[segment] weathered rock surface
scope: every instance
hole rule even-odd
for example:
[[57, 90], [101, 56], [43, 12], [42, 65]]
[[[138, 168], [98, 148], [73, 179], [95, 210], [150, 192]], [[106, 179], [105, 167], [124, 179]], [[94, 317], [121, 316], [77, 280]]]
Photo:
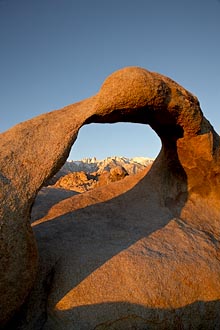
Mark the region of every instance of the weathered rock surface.
[[6, 132], [1, 134], [0, 143], [1, 154], [0, 165], [0, 187], [1, 199], [0, 218], [0, 226], [1, 230], [0, 235], [0, 257], [1, 259], [0, 268], [1, 322], [3, 325], [24, 302], [34, 282], [37, 271], [38, 260], [36, 243], [30, 225], [30, 213], [32, 204], [38, 191], [47, 179], [54, 175], [64, 163], [69, 153], [71, 146], [76, 139], [78, 130], [87, 118], [95, 103], [95, 98], [90, 99], [67, 107], [61, 110], [45, 114], [23, 123], [17, 125]]
[[97, 181], [96, 182], [95, 177], [93, 178], [89, 177], [85, 172], [81, 171], [82, 172], [78, 172], [70, 173], [62, 177], [55, 183], [54, 187], [62, 188], [63, 189], [72, 190], [78, 192], [84, 192], [89, 190], [95, 188]]
[[[1, 215], [1, 280], [0, 284], [1, 302], [1, 322], [3, 326], [10, 319], [9, 329], [169, 329], [220, 329], [220, 323], [220, 182], [219, 137], [202, 113], [197, 98], [169, 78], [140, 68], [129, 67], [112, 74], [105, 82], [96, 96], [63, 109], [46, 114], [20, 124], [1, 135]], [[64, 163], [82, 125], [94, 122], [112, 122], [127, 121], [148, 124], [156, 131], [162, 142], [161, 151], [149, 172], [124, 179], [85, 193], [72, 196], [63, 195], [62, 200], [56, 196], [51, 197], [51, 190], [47, 188], [40, 192], [33, 209], [33, 228], [39, 255], [39, 263], [37, 268], [37, 249], [29, 222], [32, 203], [41, 187]], [[16, 311], [15, 319], [11, 318]]]

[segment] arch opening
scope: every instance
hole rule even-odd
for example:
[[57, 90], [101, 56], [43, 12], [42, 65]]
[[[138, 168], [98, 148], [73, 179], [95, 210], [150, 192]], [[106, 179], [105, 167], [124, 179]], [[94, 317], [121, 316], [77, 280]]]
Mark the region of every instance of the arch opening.
[[77, 139], [71, 149], [68, 160], [79, 160], [85, 158], [90, 158], [95, 157], [98, 159], [103, 159], [112, 156], [120, 156], [129, 158], [138, 157], [145, 157], [155, 159], [159, 153], [161, 146], [161, 142], [159, 137], [151, 127], [145, 124], [127, 123], [120, 122], [112, 124], [89, 124], [82, 127], [79, 131]]

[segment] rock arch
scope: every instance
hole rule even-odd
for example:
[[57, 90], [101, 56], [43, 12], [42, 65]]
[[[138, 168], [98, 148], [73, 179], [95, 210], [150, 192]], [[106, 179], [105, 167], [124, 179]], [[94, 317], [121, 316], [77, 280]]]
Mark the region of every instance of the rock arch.
[[112, 123], [121, 121], [148, 124], [155, 130], [162, 142], [162, 149], [152, 169], [155, 180], [161, 187], [160, 194], [161, 201], [169, 207], [173, 207], [174, 213], [193, 195], [204, 197], [215, 207], [215, 212], [219, 211], [220, 181], [219, 137], [211, 125], [203, 115], [196, 97], [172, 80], [157, 73], [153, 73], [138, 67], [128, 67], [114, 73], [105, 81], [97, 95], [57, 111], [53, 111], [17, 125], [1, 135], [0, 144], [1, 151], [0, 166], [0, 192], [1, 196], [0, 223], [1, 231], [0, 235], [1, 277], [0, 287], [1, 297], [1, 324], [5, 324], [20, 307], [29, 293], [34, 281], [38, 263], [37, 250], [32, 231], [29, 222], [31, 208], [37, 193], [45, 181], [58, 171], [67, 158], [71, 147], [76, 139], [79, 130], [83, 125], [91, 123]]

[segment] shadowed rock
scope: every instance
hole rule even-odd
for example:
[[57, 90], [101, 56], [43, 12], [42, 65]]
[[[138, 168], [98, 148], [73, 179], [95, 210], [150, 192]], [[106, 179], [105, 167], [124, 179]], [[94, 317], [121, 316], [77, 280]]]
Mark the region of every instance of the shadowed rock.
[[34, 282], [37, 269], [37, 250], [34, 237], [30, 225], [30, 217], [31, 207], [37, 193], [43, 184], [60, 169], [68, 156], [70, 149], [76, 138], [79, 129], [93, 108], [94, 98], [67, 107], [61, 110], [45, 114], [23, 123], [17, 125], [1, 135], [0, 144], [1, 151], [0, 172], [0, 179], [1, 207], [0, 212], [1, 220], [0, 224], [1, 228], [0, 237], [0, 253], [1, 259], [0, 268], [1, 280], [0, 284], [1, 300], [1, 311], [0, 315], [2, 323], [10, 318], [13, 314], [24, 302]]
[[[152, 320], [162, 328], [162, 322], [171, 311], [176, 317], [170, 319], [169, 327], [174, 329], [177, 323], [196, 327], [204, 320], [210, 319], [212, 325], [220, 320], [206, 305], [207, 301], [212, 302], [214, 310], [219, 306], [220, 293], [219, 236], [220, 204], [220, 180], [219, 137], [202, 113], [197, 98], [169, 78], [140, 68], [130, 67], [114, 72], [104, 83], [97, 95], [88, 99], [19, 124], [1, 135], [0, 145], [1, 149], [0, 167], [1, 191], [1, 235], [0, 239], [1, 273], [0, 291], [1, 295], [1, 324], [5, 324], [22, 305], [30, 293], [30, 297], [20, 317], [23, 329], [29, 329], [25, 320], [31, 315], [30, 329], [40, 329], [48, 317], [45, 329], [62, 329], [65, 325], [69, 329], [105, 329], [120, 325], [121, 329], [128, 329], [129, 318], [138, 329], [150, 326]], [[30, 223], [31, 208], [38, 191], [47, 180], [59, 170], [64, 163], [82, 125], [92, 123], [112, 123], [120, 121], [149, 124], [161, 138], [162, 148], [150, 171], [144, 177], [129, 178], [110, 184], [106, 191], [104, 186], [80, 196], [76, 195], [65, 200], [48, 210], [45, 216], [33, 223], [40, 257], [40, 270], [38, 271], [37, 249]], [[197, 317], [190, 316], [188, 306], [184, 314], [184, 307], [197, 301], [202, 302], [193, 306]], [[50, 295], [42, 285], [50, 278]], [[56, 252], [59, 239], [61, 248]], [[130, 303], [125, 306], [122, 301]]]

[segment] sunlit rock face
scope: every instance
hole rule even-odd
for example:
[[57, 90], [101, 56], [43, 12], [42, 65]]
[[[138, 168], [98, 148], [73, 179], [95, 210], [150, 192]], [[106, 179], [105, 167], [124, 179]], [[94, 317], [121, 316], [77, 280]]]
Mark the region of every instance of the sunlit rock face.
[[126, 176], [135, 174], [143, 170], [148, 166], [151, 166], [153, 159], [149, 158], [141, 157], [130, 158], [124, 157], [112, 156], [106, 158], [102, 160], [98, 160], [95, 158], [87, 158], [80, 161], [67, 161], [64, 165], [60, 170], [54, 177], [47, 181], [46, 185], [52, 187], [50, 186], [58, 187], [64, 189], [82, 193], [89, 190], [93, 189], [99, 186], [106, 185], [111, 182], [118, 181], [122, 179]]
[[[1, 183], [0, 237], [1, 275], [0, 282], [1, 304], [1, 326], [10, 329], [147, 329], [201, 329], [218, 329], [220, 325], [219, 309], [220, 305], [220, 226], [220, 180], [219, 137], [202, 113], [197, 98], [169, 78], [137, 67], [128, 67], [114, 73], [106, 79], [98, 94], [90, 98], [57, 111], [50, 112], [17, 125], [1, 135], [0, 177]], [[149, 124], [161, 138], [162, 148], [157, 158], [149, 170], [85, 193], [81, 195], [64, 191], [62, 195], [55, 189], [50, 191], [45, 188], [36, 196], [43, 184], [59, 170], [65, 162], [82, 125], [95, 122], [112, 123], [119, 121]], [[30, 222], [32, 208], [32, 228]]]

